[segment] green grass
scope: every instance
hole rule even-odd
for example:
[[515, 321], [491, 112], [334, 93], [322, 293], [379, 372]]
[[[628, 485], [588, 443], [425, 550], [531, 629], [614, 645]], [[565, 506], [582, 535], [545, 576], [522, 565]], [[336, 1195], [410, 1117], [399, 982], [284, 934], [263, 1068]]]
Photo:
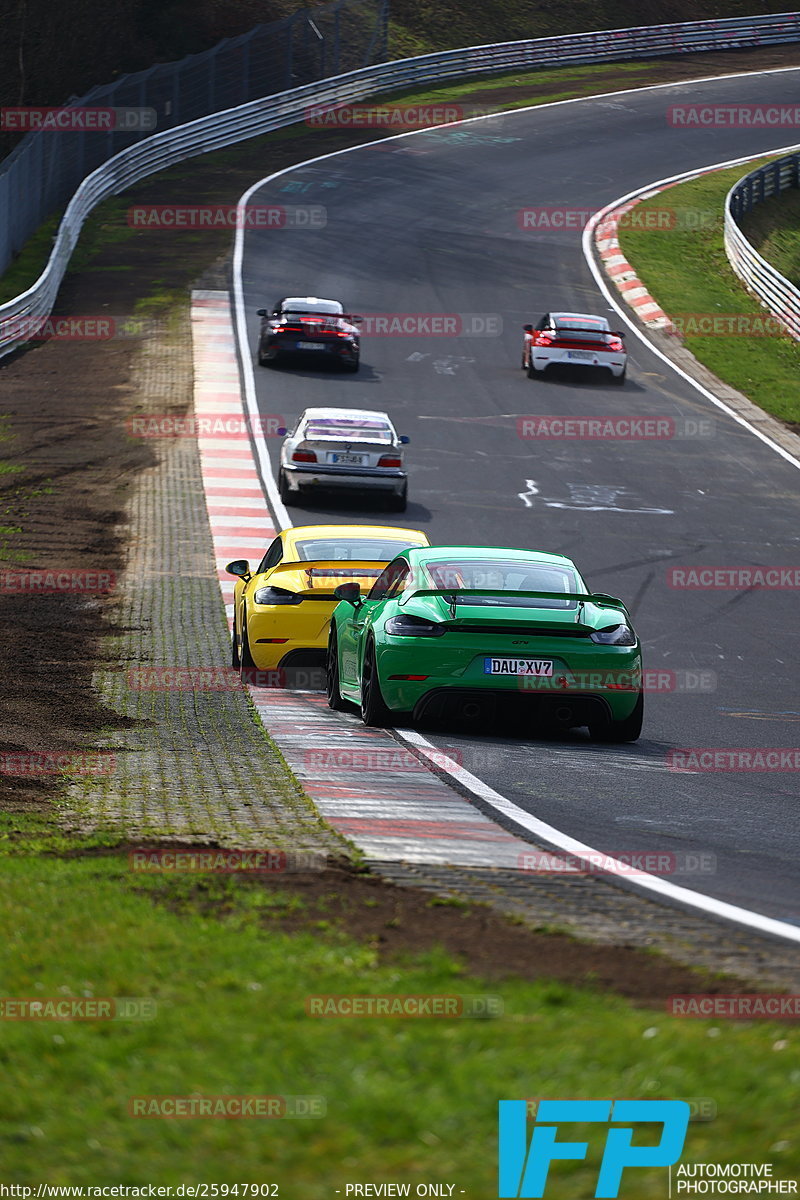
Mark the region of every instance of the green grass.
[[[611, 71], [616, 76], [627, 74], [647, 74], [657, 70], [659, 64], [645, 61], [591, 64], [485, 76], [472, 76], [426, 90], [413, 89], [375, 97], [376, 102], [387, 101], [391, 97], [398, 101], [431, 102], [454, 101], [468, 99], [484, 92], [517, 88], [521, 89], [544, 88], [565, 83], [576, 84], [592, 84], [599, 78], [602, 85], [601, 90], [615, 90], [615, 83], [607, 77]], [[554, 98], [559, 98], [560, 92], [551, 96], [503, 100], [501, 108], [513, 107], [517, 104], [536, 104], [549, 102]]]
[[[684, 314], [765, 314], [765, 310], [743, 286], [730, 268], [723, 244], [723, 203], [730, 186], [749, 168], [738, 166], [682, 184], [643, 203], [637, 210], [675, 209], [678, 219], [674, 228], [660, 230], [620, 229], [621, 248], [656, 301], [672, 319]], [[800, 422], [800, 393], [797, 382], [800, 371], [800, 345], [787, 336], [685, 336], [684, 345], [717, 376], [746, 395], [767, 412], [787, 422]]]
[[[70, 261], [70, 272], [76, 272], [85, 269], [101, 250], [111, 245], [126, 241], [137, 232], [126, 224], [126, 213], [129, 203], [119, 197], [112, 197], [98, 206], [84, 226]], [[12, 299], [32, 285], [45, 268], [60, 221], [60, 214], [52, 217], [35, 232], [0, 279], [0, 304]]]
[[[716, 1121], [691, 1126], [683, 1159], [773, 1160], [777, 1176], [800, 1168], [794, 1117], [800, 1057], [785, 1028], [773, 1023], [682, 1021], [562, 984], [515, 981], [488, 984], [465, 975], [443, 952], [430, 952], [401, 964], [380, 965], [374, 949], [329, 929], [286, 935], [270, 924], [297, 904], [288, 896], [246, 887], [235, 879], [208, 879], [208, 895], [226, 915], [221, 919], [197, 912], [187, 879], [132, 877], [122, 856], [63, 859], [24, 857], [5, 860], [0, 881], [2, 995], [13, 997], [129, 996], [155, 999], [158, 1013], [152, 1021], [68, 1022], [6, 1021], [0, 1044], [0, 1149], [6, 1182], [98, 1182], [275, 1181], [284, 1196], [321, 1200], [353, 1180], [448, 1180], [479, 1198], [495, 1195], [497, 1099], [537, 1097], [711, 1097], [719, 1108]], [[470, 994], [485, 992], [502, 997], [506, 1015], [492, 1019], [319, 1019], [305, 1015], [306, 995], [351, 993]], [[142, 1120], [127, 1116], [129, 1096], [191, 1094], [323, 1095], [328, 1115], [310, 1120]], [[587, 1128], [589, 1163], [560, 1168], [556, 1200], [577, 1200], [592, 1193], [601, 1149], [598, 1132]], [[637, 1173], [636, 1194], [641, 1200], [664, 1196], [663, 1171]]]
[[53, 248], [53, 243], [60, 221], [60, 215], [55, 215], [44, 222], [26, 242], [22, 250], [6, 269], [0, 278], [0, 304], [10, 300], [27, 290], [38, 278], [45, 268]]
[[741, 223], [741, 228], [751, 243], [765, 259], [771, 263], [782, 275], [796, 285], [800, 286], [800, 190], [791, 190], [755, 206]]

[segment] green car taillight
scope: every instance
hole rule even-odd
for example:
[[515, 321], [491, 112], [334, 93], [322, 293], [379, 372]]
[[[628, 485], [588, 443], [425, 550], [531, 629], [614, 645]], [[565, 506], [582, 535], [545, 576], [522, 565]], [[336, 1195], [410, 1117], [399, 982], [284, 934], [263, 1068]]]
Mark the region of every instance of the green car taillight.
[[589, 635], [591, 640], [598, 644], [624, 646], [632, 646], [636, 644], [636, 638], [632, 629], [626, 624], [622, 623], [596, 630]]
[[422, 618], [404, 614], [390, 618], [384, 626], [385, 632], [393, 636], [426, 637], [439, 637], [445, 633], [444, 627], [436, 623], [427, 621]]

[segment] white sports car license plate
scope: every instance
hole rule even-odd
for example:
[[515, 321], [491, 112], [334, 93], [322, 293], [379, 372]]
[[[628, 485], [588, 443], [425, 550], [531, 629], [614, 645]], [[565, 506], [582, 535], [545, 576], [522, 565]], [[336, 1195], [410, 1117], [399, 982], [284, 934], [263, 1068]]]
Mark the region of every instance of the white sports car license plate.
[[308, 350], [325, 350], [327, 346], [323, 343], [302, 341], [297, 342], [297, 349]]
[[328, 462], [333, 464], [352, 465], [363, 466], [367, 461], [367, 455], [351, 453], [336, 453], [328, 452]]
[[531, 676], [552, 677], [554, 664], [552, 660], [521, 659], [506, 657], [485, 657], [484, 662], [484, 674], [491, 675]]
[[568, 358], [572, 359], [585, 360], [591, 361], [594, 357], [593, 353], [585, 351], [568, 351]]

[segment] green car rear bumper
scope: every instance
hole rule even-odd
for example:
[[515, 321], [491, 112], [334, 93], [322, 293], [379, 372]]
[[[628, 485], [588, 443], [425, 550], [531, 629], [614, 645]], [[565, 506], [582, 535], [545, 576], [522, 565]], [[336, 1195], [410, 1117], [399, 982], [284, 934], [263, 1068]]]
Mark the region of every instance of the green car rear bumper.
[[[392, 637], [383, 632], [377, 643], [377, 662], [381, 691], [386, 705], [394, 712], [412, 712], [415, 718], [455, 714], [467, 704], [489, 707], [527, 706], [540, 718], [551, 716], [561, 724], [584, 724], [603, 719], [621, 721], [630, 716], [636, 706], [641, 688], [641, 655], [639, 647], [621, 647], [595, 644], [590, 638], [489, 636], [448, 634], [441, 638]], [[534, 670], [548, 673], [516, 674], [505, 659], [536, 664]], [[493, 671], [504, 664], [510, 673], [498, 674]]]

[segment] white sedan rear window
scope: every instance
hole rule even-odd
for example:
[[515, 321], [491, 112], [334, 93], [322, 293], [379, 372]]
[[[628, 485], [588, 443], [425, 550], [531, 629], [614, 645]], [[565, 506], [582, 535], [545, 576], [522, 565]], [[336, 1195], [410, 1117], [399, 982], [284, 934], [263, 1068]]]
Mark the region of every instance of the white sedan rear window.
[[392, 439], [392, 430], [382, 422], [352, 421], [336, 419], [317, 419], [307, 425], [304, 435], [306, 439], [313, 440], [317, 438], [334, 438], [346, 440], [366, 440], [375, 442], [390, 443]]

